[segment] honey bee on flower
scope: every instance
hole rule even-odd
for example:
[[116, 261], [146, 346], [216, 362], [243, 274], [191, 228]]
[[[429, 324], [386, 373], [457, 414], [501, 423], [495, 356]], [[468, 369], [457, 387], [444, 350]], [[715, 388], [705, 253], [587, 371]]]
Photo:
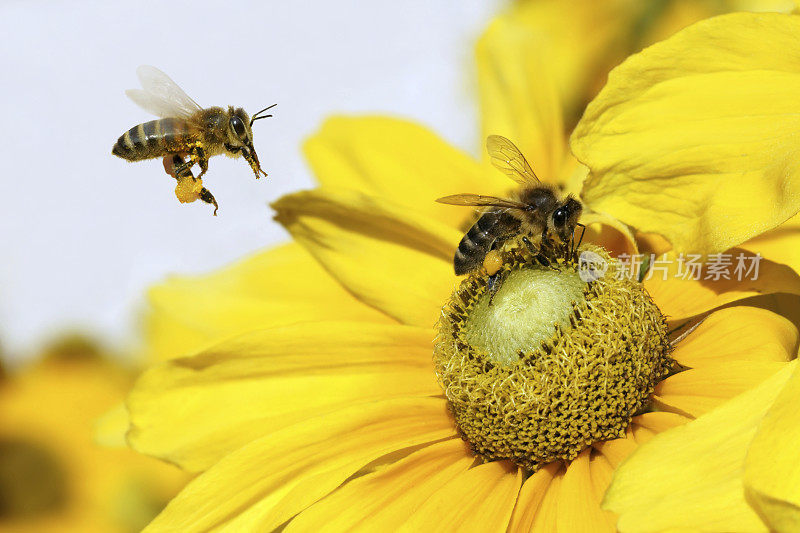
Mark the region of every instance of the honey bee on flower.
[[[495, 252], [503, 243], [521, 234], [523, 241], [541, 264], [548, 266], [550, 262], [543, 250], [551, 246], [551, 236], [562, 244], [572, 247], [576, 227], [586, 228], [578, 220], [582, 211], [582, 204], [571, 194], [560, 200], [555, 187], [541, 182], [520, 150], [507, 138], [497, 135], [487, 137], [486, 145], [494, 166], [520, 185], [512, 199], [507, 199], [475, 194], [457, 194], [436, 199], [439, 203], [464, 206], [478, 206], [487, 208], [462, 238], [454, 255], [454, 267], [456, 275], [462, 275], [483, 266], [489, 276], [489, 283], [492, 290], [496, 288], [496, 277], [502, 264]], [[540, 249], [535, 249], [528, 237], [539, 238]], [[583, 231], [577, 242], [579, 247], [583, 236]]]

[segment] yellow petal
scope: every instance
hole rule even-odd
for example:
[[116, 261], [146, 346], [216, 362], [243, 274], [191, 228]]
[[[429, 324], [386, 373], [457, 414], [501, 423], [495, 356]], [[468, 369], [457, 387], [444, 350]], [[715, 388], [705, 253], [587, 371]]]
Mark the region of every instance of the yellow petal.
[[446, 402], [438, 398], [396, 400], [351, 407], [279, 430], [248, 444], [228, 455], [189, 484], [145, 530], [190, 532], [224, 528], [231, 531], [270, 531], [332, 491], [361, 467], [383, 455], [404, 448], [449, 437], [455, 432], [447, 412]]
[[138, 381], [128, 400], [132, 426], [127, 439], [139, 451], [164, 458], [194, 472], [207, 468], [225, 454], [276, 429], [353, 404], [397, 397], [435, 395], [440, 392], [432, 372], [430, 355], [433, 330], [401, 326], [385, 326], [354, 322], [301, 324], [257, 331], [230, 340], [193, 357], [168, 361], [146, 372]]
[[678, 344], [672, 355], [681, 365], [692, 368], [733, 361], [749, 360], [754, 361], [787, 361], [794, 357], [797, 352], [798, 340], [798, 329], [792, 322], [780, 315], [764, 309], [744, 306], [734, 306], [713, 312], [692, 332]]
[[273, 204], [277, 220], [348, 290], [361, 300], [404, 323], [429, 327], [433, 325], [440, 314], [441, 306], [452, 290], [456, 281], [452, 265], [453, 255], [463, 233], [446, 226], [416, 212], [376, 197], [370, 197], [354, 191], [317, 189], [284, 196]]
[[641, 446], [641, 445], [645, 444], [653, 438], [659, 433], [651, 429], [643, 426], [633, 426], [632, 429], [633, 434], [633, 438], [637, 445]]
[[[629, 227], [614, 218], [604, 214], [588, 211], [581, 216], [581, 222], [587, 226], [587, 232], [586, 241], [599, 244], [616, 255], [622, 253], [626, 253], [632, 256], [638, 254], [636, 239]], [[595, 235], [590, 235], [590, 229], [594, 231]]]
[[633, 422], [634, 428], [639, 427], [645, 428], [657, 433], [659, 433], [687, 423], [690, 419], [682, 415], [673, 413], [663, 412], [650, 412], [634, 417]]
[[[691, 279], [692, 271], [672, 253], [656, 260], [664, 262], [659, 265], [653, 264], [650, 271], [651, 277], [645, 279], [644, 284], [658, 306], [668, 319], [679, 321], [698, 315], [735, 301], [754, 296], [779, 293], [800, 294], [800, 276], [792, 269], [785, 265], [775, 263], [763, 258], [758, 258], [749, 252], [734, 248], [726, 252], [731, 262], [729, 267], [723, 267], [730, 279], [713, 279], [716, 274], [709, 270], [712, 261], [694, 263], [703, 266], [699, 273], [699, 279]], [[758, 275], [746, 269], [758, 264]], [[737, 275], [736, 268], [741, 264], [742, 268]], [[691, 262], [693, 258], [688, 255], [684, 257]]]
[[638, 447], [650, 441], [656, 435], [660, 433], [689, 422], [692, 418], [684, 414], [662, 411], [643, 413], [633, 418], [632, 423], [628, 428], [624, 439], [618, 439], [608, 443], [620, 443], [609, 449], [602, 447], [597, 449], [616, 467], [633, 451]]
[[592, 448], [588, 448], [582, 452], [567, 467], [559, 491], [559, 497], [557, 511], [557, 521], [559, 530], [574, 532], [581, 532], [614, 531], [612, 514], [600, 509], [601, 494], [596, 493], [591, 477], [590, 460]]
[[656, 17], [652, 17], [649, 21], [651, 25], [643, 38], [642, 45], [646, 46], [670, 36], [676, 32], [700, 20], [725, 13], [742, 11], [790, 13], [795, 8], [796, 0], [672, 0], [668, 2], [662, 2], [649, 3], [659, 11]]
[[592, 449], [589, 455], [589, 478], [594, 489], [594, 498], [587, 500], [593, 509], [597, 508], [601, 516], [598, 516], [598, 523], [606, 525], [611, 531], [616, 531], [617, 516], [613, 513], [600, 508], [600, 504], [603, 500], [614, 473], [615, 466], [613, 466], [606, 456], [596, 450]]
[[562, 110], [554, 77], [553, 62], [546, 54], [541, 53], [542, 34], [534, 31], [515, 14], [496, 18], [479, 41], [476, 52], [480, 87], [481, 115], [483, 119], [483, 138], [495, 134], [507, 137], [515, 143], [530, 162], [541, 180], [552, 183], [557, 182], [566, 142], [562, 116]]
[[[553, 96], [546, 93], [553, 88], [563, 104], [555, 109], [571, 124], [598, 87], [598, 82], [612, 66], [624, 57], [632, 20], [642, 13], [635, 3], [613, 0], [603, 1], [579, 0], [566, 3], [555, 0], [539, 0], [535, 2], [515, 2], [511, 9], [492, 23], [478, 45], [478, 62], [482, 109], [485, 118], [484, 131], [509, 136], [503, 129], [519, 132], [521, 141], [540, 137], [545, 145], [548, 141], [542, 137], [544, 132], [526, 131], [524, 127], [549, 126], [555, 118], [540, 114], [554, 112], [545, 107]], [[562, 130], [550, 130], [559, 137], [549, 142], [562, 143]], [[538, 65], [545, 71], [536, 71]]]
[[800, 215], [796, 215], [776, 228], [760, 235], [742, 244], [742, 248], [760, 254], [770, 260], [790, 266], [796, 271], [800, 272], [800, 238]]
[[583, 198], [591, 208], [610, 214], [640, 231], [663, 234], [678, 252], [719, 253], [779, 225], [800, 211], [800, 171], [795, 163], [800, 127], [800, 46], [795, 38], [800, 30], [800, 18], [790, 15], [737, 13], [702, 21], [626, 60], [610, 74], [608, 84], [588, 107], [572, 138], [573, 152], [593, 172], [584, 185]]
[[101, 446], [111, 448], [123, 448], [127, 447], [126, 434], [130, 424], [130, 418], [124, 402], [121, 401], [96, 420], [94, 430], [94, 441]]
[[618, 528], [622, 531], [661, 531], [669, 529], [716, 531], [766, 531], [766, 527], [745, 500], [742, 482], [742, 473], [744, 458], [757, 426], [796, 367], [796, 362], [792, 362], [758, 386], [740, 395], [709, 413], [687, 424], [656, 436], [632, 454], [617, 470], [605, 498], [604, 507], [619, 514]]
[[328, 119], [319, 132], [307, 139], [304, 149], [310, 165], [323, 188], [341, 188], [352, 189], [368, 195], [389, 198], [398, 205], [409, 208], [453, 227], [458, 227], [470, 215], [468, 210], [449, 207], [435, 202], [438, 197], [465, 192], [489, 194], [501, 193], [513, 183], [499, 173], [486, 177], [477, 162], [453, 147], [422, 126], [405, 120], [375, 116], [359, 117], [336, 117]]
[[509, 532], [520, 533], [531, 531], [535, 519], [539, 512], [540, 506], [554, 478], [561, 468], [561, 463], [556, 462], [546, 465], [528, 478], [524, 483], [519, 493], [508, 530]]
[[426, 501], [405, 524], [405, 531], [428, 531], [441, 529], [444, 524], [448, 530], [470, 532], [505, 532], [507, 528], [522, 482], [522, 470], [506, 461], [497, 461], [483, 464], [458, 474]]
[[637, 242], [640, 250], [644, 253], [654, 254], [659, 257], [671, 251], [671, 246], [668, 241], [659, 235], [651, 233], [640, 233], [642, 232], [636, 234]]
[[258, 253], [233, 265], [206, 275], [173, 277], [149, 290], [148, 297], [150, 309], [145, 318], [149, 351], [154, 358], [163, 359], [191, 354], [235, 335], [258, 329], [298, 322], [331, 319], [386, 323], [395, 322], [384, 314], [360, 302], [344, 289], [298, 244], [292, 243], [267, 251]]
[[725, 4], [728, 9], [732, 11], [772, 12], [791, 13], [800, 7], [798, 0], [726, 0]]
[[599, 442], [592, 445], [592, 447], [604, 456], [608, 460], [610, 464], [616, 467], [624, 461], [638, 446], [633, 437], [632, 428], [628, 428], [626, 437], [617, 439]]
[[475, 458], [461, 439], [451, 439], [446, 441], [428, 446], [410, 455], [406, 458], [377, 472], [357, 478], [307, 509], [289, 523], [286, 532], [331, 530], [340, 531], [398, 531], [424, 502], [455, 477], [468, 470]]
[[722, 404], [727, 400], [751, 388], [781, 370], [788, 363], [773, 361], [738, 361], [734, 360], [685, 371], [674, 375], [659, 383], [655, 390], [655, 401], [662, 409], [674, 411], [694, 417], [699, 416]]
[[800, 437], [800, 371], [795, 371], [760, 424], [748, 451], [745, 463], [744, 482], [747, 499], [772, 531], [791, 532], [800, 530], [800, 463], [798, 459], [798, 444]]
[[538, 533], [542, 532], [555, 533], [559, 532], [558, 515], [558, 507], [563, 479], [563, 470], [555, 475], [547, 489], [539, 507], [538, 511], [533, 518], [533, 523], [530, 531]]

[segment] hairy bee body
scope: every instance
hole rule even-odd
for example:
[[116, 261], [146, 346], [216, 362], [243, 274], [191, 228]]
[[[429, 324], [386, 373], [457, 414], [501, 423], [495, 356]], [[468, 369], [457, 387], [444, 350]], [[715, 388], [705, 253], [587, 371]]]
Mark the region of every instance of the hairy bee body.
[[460, 242], [454, 256], [454, 268], [456, 275], [461, 275], [476, 269], [481, 266], [487, 254], [498, 241], [502, 241], [507, 234], [513, 231], [517, 223], [515, 218], [506, 212], [489, 211], [482, 214], [464, 236]]
[[135, 126], [119, 137], [112, 150], [113, 154], [129, 161], [139, 161], [174, 154], [187, 153], [198, 147], [202, 148], [207, 157], [223, 153], [227, 135], [229, 113], [221, 107], [212, 107], [198, 111], [188, 119], [176, 118], [166, 118], [154, 120]]
[[166, 118], [151, 121], [137, 125], [121, 135], [112, 149], [111, 153], [129, 161], [139, 161], [187, 151], [187, 147], [192, 141], [193, 136], [187, 121], [176, 118]]
[[505, 241], [519, 234], [543, 234], [547, 229], [547, 216], [558, 206], [558, 199], [552, 188], [544, 185], [523, 189], [517, 192], [518, 201], [526, 206], [526, 210], [518, 209], [511, 210], [491, 209], [483, 213], [462, 238], [454, 256], [454, 268], [456, 275], [462, 275], [480, 267], [489, 251], [500, 246]]

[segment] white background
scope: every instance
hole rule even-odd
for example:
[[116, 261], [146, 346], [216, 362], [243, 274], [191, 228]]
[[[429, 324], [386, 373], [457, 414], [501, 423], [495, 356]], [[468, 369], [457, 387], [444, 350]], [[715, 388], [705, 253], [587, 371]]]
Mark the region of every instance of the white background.
[[[475, 41], [502, 1], [404, 1], [395, 0], [290, 2], [64, 2], [27, 0], [0, 4], [2, 125], [0, 143], [0, 344], [12, 359], [26, 356], [48, 338], [64, 330], [85, 331], [117, 347], [127, 347], [138, 333], [136, 323], [146, 287], [172, 273], [203, 273], [254, 251], [286, 239], [286, 234], [272, 221], [268, 203], [284, 193], [313, 186], [311, 175], [300, 153], [300, 144], [330, 114], [375, 112], [415, 118], [457, 146], [474, 153], [478, 146], [473, 50]], [[234, 104], [251, 112], [276, 102], [275, 117], [254, 123], [255, 146], [269, 178], [256, 181], [244, 161], [214, 157], [204, 181], [221, 205], [218, 218], [206, 203], [179, 204], [158, 160], [131, 164], [110, 155], [111, 146], [126, 129], [152, 118], [126, 98], [123, 90], [139, 86], [134, 71], [139, 64], [152, 64], [164, 70], [203, 106]]]

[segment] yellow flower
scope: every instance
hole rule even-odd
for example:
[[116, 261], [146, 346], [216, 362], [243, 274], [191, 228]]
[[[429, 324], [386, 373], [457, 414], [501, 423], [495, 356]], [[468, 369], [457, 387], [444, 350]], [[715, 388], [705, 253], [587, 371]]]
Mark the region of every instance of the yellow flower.
[[[569, 462], [552, 462], [530, 475], [507, 460], [477, 464], [469, 446], [460, 440], [432, 371], [431, 356], [435, 322], [453, 289], [452, 255], [466, 222], [464, 213], [430, 200], [464, 190], [503, 196], [510, 182], [446, 144], [422, 127], [399, 120], [367, 117], [331, 119], [306, 145], [306, 152], [322, 188], [284, 197], [274, 205], [278, 218], [297, 242], [254, 257], [218, 274], [170, 282], [150, 292], [157, 311], [148, 318], [155, 352], [187, 356], [162, 363], [144, 374], [127, 401], [132, 416], [128, 440], [134, 448], [200, 473], [151, 525], [151, 530], [270, 530], [285, 524], [288, 530], [410, 529], [541, 530], [612, 530], [617, 517], [599, 506], [616, 467], [641, 444], [706, 413], [717, 413], [739, 394], [758, 394], [786, 379], [794, 365], [799, 333], [791, 322], [773, 311], [740, 305], [745, 298], [778, 293], [800, 294], [800, 277], [787, 266], [763, 258], [758, 280], [697, 281], [655, 277], [643, 283], [672, 326], [711, 313], [671, 355], [686, 369], [658, 383], [653, 397], [658, 410], [636, 415], [621, 438], [591, 443]], [[567, 154], [550, 83], [530, 66], [524, 26], [510, 31], [505, 20], [484, 35], [479, 48], [481, 101], [498, 109], [514, 109], [517, 102], [538, 102], [504, 118], [506, 131], [528, 133], [520, 142], [543, 176], [566, 184], [580, 169]], [[594, 240], [626, 251], [631, 231], [615, 222], [614, 227], [595, 225]], [[697, 251], [719, 250], [703, 238], [702, 210], [686, 218], [681, 238], [702, 243]], [[672, 189], [648, 189], [655, 209], [688, 195], [681, 183]], [[630, 179], [624, 186], [593, 194], [587, 207], [599, 209], [619, 196], [632, 195]], [[781, 222], [757, 209], [735, 214], [764, 232]], [[722, 224], [713, 235], [725, 246], [741, 244], [755, 232], [730, 231]], [[768, 239], [788, 245], [796, 241], [776, 233]], [[724, 447], [712, 450], [719, 460], [727, 458]], [[595, 213], [596, 220], [613, 223], [609, 216]], [[593, 174], [586, 186], [603, 181]], [[597, 142], [611, 142], [598, 132]]]
[[130, 385], [131, 377], [127, 371], [102, 357], [90, 343], [77, 339], [66, 339], [50, 348], [39, 360], [0, 377], [0, 530], [22, 532], [77, 531], [127, 532], [137, 531], [149, 522], [186, 481], [186, 475], [174, 467], [136, 454], [124, 448], [104, 449], [92, 442], [96, 419], [110, 406], [120, 401]]

